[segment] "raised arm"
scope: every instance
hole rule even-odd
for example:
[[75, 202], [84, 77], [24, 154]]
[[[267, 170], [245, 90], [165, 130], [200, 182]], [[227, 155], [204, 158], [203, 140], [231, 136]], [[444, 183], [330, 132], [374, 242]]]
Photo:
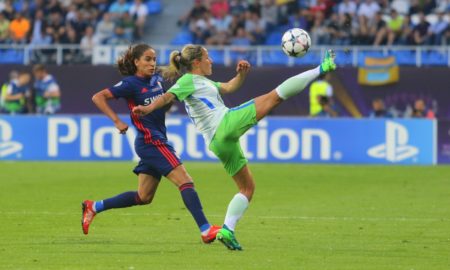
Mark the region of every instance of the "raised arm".
[[137, 115], [143, 116], [148, 114], [156, 110], [161, 108], [174, 101], [176, 97], [175, 96], [174, 94], [167, 92], [165, 94], [158, 98], [153, 102], [150, 104], [145, 106], [141, 105], [139, 105], [133, 108], [133, 113]]
[[222, 94], [226, 94], [234, 92], [243, 84], [247, 75], [250, 70], [250, 63], [244, 60], [242, 60], [237, 64], [236, 71], [237, 73], [235, 77], [233, 77], [230, 81], [223, 83], [220, 84], [220, 93]]
[[114, 122], [115, 127], [119, 130], [120, 134], [125, 134], [128, 129], [128, 125], [122, 121], [109, 105], [107, 101], [114, 98], [114, 97], [110, 90], [106, 89], [105, 89], [96, 93], [92, 98], [92, 100], [97, 107]]

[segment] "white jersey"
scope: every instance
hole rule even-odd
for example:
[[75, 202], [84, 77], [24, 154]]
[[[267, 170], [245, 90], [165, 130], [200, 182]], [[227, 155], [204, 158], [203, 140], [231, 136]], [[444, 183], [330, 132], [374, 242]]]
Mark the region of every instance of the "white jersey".
[[212, 81], [205, 77], [204, 76], [187, 73], [177, 80], [177, 81], [168, 91], [176, 96], [179, 101], [183, 101], [185, 104], [186, 111], [198, 130], [203, 136], [207, 145], [209, 145], [217, 129], [225, 114], [228, 112], [229, 108], [225, 106], [219, 92], [220, 83]]

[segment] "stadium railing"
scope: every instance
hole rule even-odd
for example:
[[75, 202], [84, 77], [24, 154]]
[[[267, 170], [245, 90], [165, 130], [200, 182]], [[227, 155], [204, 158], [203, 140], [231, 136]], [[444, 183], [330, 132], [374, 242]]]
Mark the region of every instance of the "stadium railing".
[[[337, 54], [337, 64], [344, 66], [363, 66], [365, 57], [380, 57], [395, 56], [398, 65], [423, 66], [450, 66], [450, 46], [395, 46], [391, 47], [385, 46], [378, 47], [370, 46], [314, 46], [304, 57], [298, 58], [288, 57], [284, 54], [279, 46], [253, 46], [249, 47], [229, 46], [209, 46], [208, 48], [210, 56], [216, 64], [228, 66], [232, 65], [241, 59], [245, 59], [257, 66], [265, 66], [280, 65], [284, 66], [317, 65], [320, 61], [326, 49], [333, 48]], [[73, 64], [111, 65], [129, 47], [126, 45], [106, 45], [96, 46], [91, 49], [82, 47], [78, 45], [51, 45], [47, 46], [25, 45], [10, 45], [0, 44], [0, 64], [22, 64], [26, 65], [36, 63], [54, 64], [58, 65]], [[166, 45], [153, 46], [157, 52], [159, 65], [164, 65], [168, 63], [170, 52], [175, 49], [179, 50], [181, 46]]]

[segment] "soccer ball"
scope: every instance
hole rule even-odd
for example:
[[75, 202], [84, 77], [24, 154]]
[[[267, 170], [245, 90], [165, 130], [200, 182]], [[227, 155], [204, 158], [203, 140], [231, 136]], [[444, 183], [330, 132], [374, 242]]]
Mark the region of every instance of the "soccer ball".
[[309, 35], [305, 30], [298, 28], [293, 28], [288, 30], [283, 34], [282, 38], [282, 42], [281, 44], [283, 52], [287, 55], [293, 57], [301, 57], [305, 55], [309, 49], [311, 45], [311, 39]]

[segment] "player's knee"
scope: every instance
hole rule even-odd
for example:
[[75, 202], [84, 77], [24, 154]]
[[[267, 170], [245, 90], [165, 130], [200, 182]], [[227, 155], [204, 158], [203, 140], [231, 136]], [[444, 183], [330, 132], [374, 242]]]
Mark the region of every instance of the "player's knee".
[[155, 194], [139, 194], [140, 202], [141, 205], [145, 205], [149, 204], [153, 201], [154, 195]]

